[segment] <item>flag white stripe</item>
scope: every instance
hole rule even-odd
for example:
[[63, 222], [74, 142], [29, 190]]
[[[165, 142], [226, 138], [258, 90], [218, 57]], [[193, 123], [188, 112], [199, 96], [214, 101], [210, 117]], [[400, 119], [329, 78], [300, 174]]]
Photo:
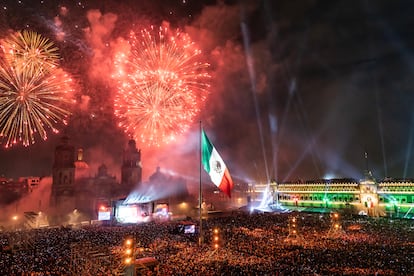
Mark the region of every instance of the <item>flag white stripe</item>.
[[221, 183], [226, 169], [226, 166], [224, 162], [219, 154], [215, 148], [213, 147], [209, 161], [210, 166], [210, 170], [209, 174], [213, 183], [218, 187]]

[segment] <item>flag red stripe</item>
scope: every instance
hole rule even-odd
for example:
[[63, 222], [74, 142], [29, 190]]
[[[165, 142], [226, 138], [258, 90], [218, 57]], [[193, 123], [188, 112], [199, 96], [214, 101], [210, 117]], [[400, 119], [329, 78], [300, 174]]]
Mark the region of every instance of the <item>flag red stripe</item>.
[[220, 184], [218, 187], [221, 191], [228, 195], [229, 198], [231, 198], [231, 191], [233, 188], [234, 184], [231, 177], [228, 169], [226, 168], [222, 179]]

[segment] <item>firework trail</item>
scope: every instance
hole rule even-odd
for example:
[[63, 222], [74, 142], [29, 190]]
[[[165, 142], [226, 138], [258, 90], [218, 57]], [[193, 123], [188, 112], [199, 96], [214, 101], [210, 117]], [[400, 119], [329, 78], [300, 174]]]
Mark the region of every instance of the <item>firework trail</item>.
[[[68, 108], [73, 101], [70, 99], [72, 92], [71, 78], [61, 69], [55, 66], [58, 59], [54, 50], [54, 46], [37, 34], [25, 36], [13, 36], [3, 41], [2, 48], [3, 52], [0, 56], [0, 139], [6, 148], [18, 143], [28, 146], [35, 143], [35, 136], [40, 136], [43, 140], [47, 140], [47, 129], [51, 129], [54, 133], [58, 133], [57, 126], [62, 123], [67, 124], [66, 118], [70, 115]], [[25, 48], [27, 52], [13, 44], [16, 37], [36, 40], [32, 41], [24, 40], [24, 45], [33, 45]], [[26, 53], [31, 51], [40, 53], [37, 61], [35, 54]], [[35, 50], [33, 46], [38, 44], [41, 48]]]
[[134, 138], [139, 140], [146, 146], [158, 146], [169, 143], [185, 132], [192, 123], [207, 95], [210, 76], [208, 72], [209, 64], [201, 62], [201, 52], [190, 39], [188, 35], [178, 30], [174, 32], [165, 27], [148, 29], [143, 29], [138, 37], [134, 32], [131, 32], [129, 41], [130, 49], [128, 53], [121, 52], [116, 55], [115, 60], [116, 72], [114, 76], [119, 82], [118, 89], [115, 99], [115, 114], [119, 119], [119, 125]]

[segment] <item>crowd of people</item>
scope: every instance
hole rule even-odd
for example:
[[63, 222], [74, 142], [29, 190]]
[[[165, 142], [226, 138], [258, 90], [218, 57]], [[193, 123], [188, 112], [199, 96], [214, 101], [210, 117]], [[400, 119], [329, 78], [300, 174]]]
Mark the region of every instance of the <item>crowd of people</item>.
[[[196, 234], [188, 234], [177, 231], [180, 221], [154, 222], [124, 226], [100, 226], [62, 227], [0, 232], [0, 275], [120, 275], [125, 268], [122, 257], [123, 243], [126, 237], [131, 237], [135, 240], [136, 258], [153, 257], [158, 261], [150, 267], [144, 267], [138, 272], [147, 275], [414, 275], [414, 223], [410, 220], [392, 220], [388, 218], [351, 217], [335, 219], [335, 226], [331, 214], [287, 213], [283, 214], [267, 213], [256, 214], [232, 213], [203, 220], [202, 239]], [[213, 229], [219, 229], [219, 248], [213, 247]], [[294, 232], [293, 236], [291, 218], [295, 217]]]

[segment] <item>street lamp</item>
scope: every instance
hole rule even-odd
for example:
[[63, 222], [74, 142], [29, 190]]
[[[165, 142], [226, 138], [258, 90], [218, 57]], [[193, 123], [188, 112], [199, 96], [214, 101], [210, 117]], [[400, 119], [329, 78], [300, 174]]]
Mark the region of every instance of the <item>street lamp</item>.
[[124, 242], [124, 261], [123, 261], [125, 265], [125, 274], [123, 275], [135, 276], [135, 246], [134, 239], [132, 238], [127, 238]]
[[14, 215], [12, 218], [14, 226], [15, 231], [17, 229], [17, 225], [18, 217], [17, 215]]
[[213, 231], [213, 245], [214, 249], [218, 249], [219, 248], [220, 238], [219, 234], [219, 230], [218, 228], [214, 228]]
[[339, 213], [332, 213], [331, 216], [331, 226], [328, 233], [328, 236], [335, 237], [337, 237], [344, 233], [342, 230], [341, 220], [340, 217]]

